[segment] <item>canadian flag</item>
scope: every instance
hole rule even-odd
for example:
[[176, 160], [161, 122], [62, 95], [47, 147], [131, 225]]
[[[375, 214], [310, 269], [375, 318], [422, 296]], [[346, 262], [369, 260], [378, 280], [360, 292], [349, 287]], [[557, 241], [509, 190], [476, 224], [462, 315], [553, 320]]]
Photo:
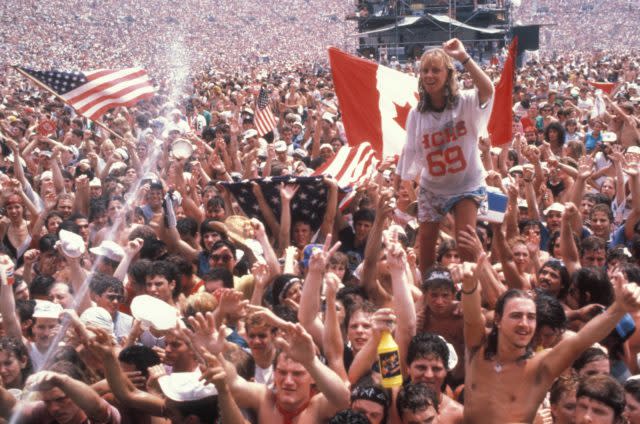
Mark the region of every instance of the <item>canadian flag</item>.
[[336, 48], [330, 47], [329, 54], [335, 90], [339, 102], [348, 143], [353, 146], [368, 141], [378, 157], [400, 156], [406, 137], [405, 125], [409, 112], [418, 102], [418, 79], [412, 76], [361, 58], [355, 57]]

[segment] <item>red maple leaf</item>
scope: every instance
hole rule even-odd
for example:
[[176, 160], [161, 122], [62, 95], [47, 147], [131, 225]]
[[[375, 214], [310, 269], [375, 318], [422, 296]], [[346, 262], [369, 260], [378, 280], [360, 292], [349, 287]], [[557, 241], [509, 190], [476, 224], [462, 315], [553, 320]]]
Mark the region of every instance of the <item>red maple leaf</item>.
[[401, 106], [394, 102], [393, 101], [396, 111], [396, 117], [392, 119], [394, 119], [402, 128], [406, 130], [406, 123], [409, 113], [411, 109], [411, 105], [407, 102], [405, 102], [404, 106]]

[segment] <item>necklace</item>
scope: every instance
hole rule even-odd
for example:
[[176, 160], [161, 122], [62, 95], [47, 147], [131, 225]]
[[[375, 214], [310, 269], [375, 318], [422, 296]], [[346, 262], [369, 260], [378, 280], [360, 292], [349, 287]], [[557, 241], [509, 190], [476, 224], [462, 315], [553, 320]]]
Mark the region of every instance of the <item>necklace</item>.
[[498, 363], [497, 359], [494, 365], [494, 369], [496, 372], [497, 373], [501, 373], [503, 369], [503, 365], [499, 362]]

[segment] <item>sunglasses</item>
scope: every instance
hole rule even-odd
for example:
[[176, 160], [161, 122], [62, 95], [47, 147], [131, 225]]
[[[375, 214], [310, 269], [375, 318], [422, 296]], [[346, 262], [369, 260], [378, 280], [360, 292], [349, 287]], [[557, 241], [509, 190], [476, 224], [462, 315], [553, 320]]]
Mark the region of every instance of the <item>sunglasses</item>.
[[210, 256], [212, 260], [212, 261], [216, 262], [221, 261], [224, 263], [228, 263], [232, 258], [232, 256], [228, 254], [218, 255], [214, 254]]
[[123, 297], [122, 295], [114, 294], [110, 294], [106, 295], [106, 297], [109, 301], [113, 302], [114, 301], [122, 301]]

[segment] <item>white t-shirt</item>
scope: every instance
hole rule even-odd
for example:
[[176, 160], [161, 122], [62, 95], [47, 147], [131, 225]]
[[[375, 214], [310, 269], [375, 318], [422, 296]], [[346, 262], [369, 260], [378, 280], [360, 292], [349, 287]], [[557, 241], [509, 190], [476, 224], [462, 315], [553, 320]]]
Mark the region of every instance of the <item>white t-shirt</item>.
[[438, 195], [454, 195], [475, 190], [485, 185], [485, 172], [477, 145], [479, 136], [486, 135], [486, 128], [491, 112], [493, 97], [481, 108], [476, 89], [460, 91], [460, 98], [454, 109], [446, 109], [442, 112], [434, 112], [420, 113], [415, 107], [410, 111], [407, 121], [407, 138], [397, 168], [402, 180], [412, 180], [420, 174], [420, 186]]

